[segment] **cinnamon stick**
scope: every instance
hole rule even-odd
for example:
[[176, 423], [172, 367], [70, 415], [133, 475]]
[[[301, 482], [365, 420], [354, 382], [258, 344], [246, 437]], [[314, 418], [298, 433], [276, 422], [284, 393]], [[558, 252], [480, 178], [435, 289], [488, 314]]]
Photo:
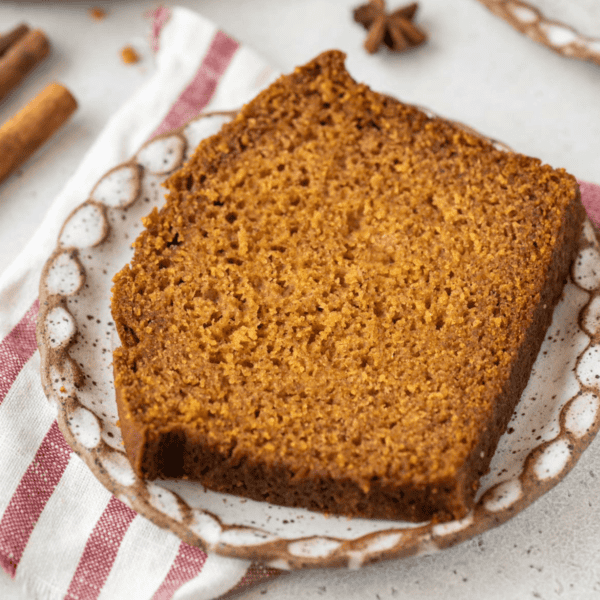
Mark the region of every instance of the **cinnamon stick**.
[[52, 83], [47, 87], [20, 111], [0, 127], [0, 183], [15, 169], [25, 162], [70, 116], [77, 109], [77, 101], [65, 87], [57, 83]]
[[0, 56], [2, 56], [9, 48], [26, 34], [29, 32], [29, 27], [25, 24], [21, 24], [6, 34], [0, 35]]
[[33, 30], [28, 32], [10, 46], [3, 56], [0, 59], [0, 101], [8, 95], [21, 81], [25, 76], [49, 54], [50, 46], [48, 39], [41, 30]]

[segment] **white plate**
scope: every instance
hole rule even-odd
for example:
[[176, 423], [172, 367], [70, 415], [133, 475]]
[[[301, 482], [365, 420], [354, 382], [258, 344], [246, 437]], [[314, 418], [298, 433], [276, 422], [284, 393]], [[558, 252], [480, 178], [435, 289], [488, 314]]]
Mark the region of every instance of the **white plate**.
[[[597, 0], [580, 0], [576, 2], [559, 2], [560, 7], [556, 6], [557, 2], [553, 0], [535, 0], [531, 2], [526, 2], [522, 0], [479, 0], [496, 15], [502, 18], [519, 31], [535, 41], [544, 45], [566, 57], [592, 61], [600, 65], [600, 38], [596, 36], [592, 37], [578, 31], [582, 26], [587, 29], [600, 19]], [[557, 11], [565, 16], [557, 20], [548, 15], [555, 14]], [[562, 20], [568, 20], [575, 19], [577, 28]]]
[[251, 559], [284, 569], [335, 566], [356, 567], [379, 560], [429, 553], [455, 544], [506, 521], [556, 485], [573, 466], [600, 426], [600, 345], [593, 342], [600, 332], [600, 252], [593, 227], [586, 221], [577, 258], [523, 397], [492, 461], [490, 473], [484, 477], [474, 510], [464, 520], [435, 525], [334, 517], [299, 509], [285, 508], [207, 491], [202, 485], [185, 481], [147, 482], [137, 479], [124, 453], [113, 389], [112, 349], [119, 344], [110, 312], [111, 277], [132, 258], [131, 243], [141, 230], [141, 217], [163, 202], [162, 180], [177, 168], [202, 138], [216, 132], [231, 115], [215, 114], [203, 116], [180, 131], [149, 141], [130, 161], [112, 169], [94, 186], [86, 200], [65, 220], [55, 250], [45, 265], [41, 280], [38, 337], [42, 360], [42, 380], [47, 397], [58, 405], [60, 427], [67, 440], [103, 484], [121, 500], [157, 524], [170, 529], [187, 542], [223, 555]]

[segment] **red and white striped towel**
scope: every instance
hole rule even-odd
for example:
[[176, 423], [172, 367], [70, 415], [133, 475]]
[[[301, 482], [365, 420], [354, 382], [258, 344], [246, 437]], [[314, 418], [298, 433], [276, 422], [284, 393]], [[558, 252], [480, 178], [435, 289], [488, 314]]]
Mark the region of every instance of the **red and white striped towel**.
[[109, 600], [128, 599], [215, 598], [234, 589], [238, 590], [275, 575], [276, 571], [243, 561], [207, 554], [180, 541], [173, 533], [160, 529], [113, 497], [96, 479], [66, 443], [57, 425], [56, 414], [42, 392], [34, 327], [38, 310], [37, 291], [41, 269], [56, 243], [61, 224], [103, 173], [133, 155], [146, 139], [183, 124], [203, 110], [228, 110], [239, 108], [277, 75], [264, 61], [195, 13], [179, 8], [171, 10], [160, 8], [153, 14], [153, 41], [156, 51], [157, 71], [142, 89], [113, 117], [50, 210], [35, 237], [0, 280], [0, 564], [34, 599]]

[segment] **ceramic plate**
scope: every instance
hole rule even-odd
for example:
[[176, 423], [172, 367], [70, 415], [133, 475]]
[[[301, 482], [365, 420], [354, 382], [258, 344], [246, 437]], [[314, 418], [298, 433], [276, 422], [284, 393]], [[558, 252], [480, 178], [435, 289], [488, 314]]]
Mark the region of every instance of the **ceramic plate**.
[[163, 203], [162, 180], [179, 166], [202, 138], [216, 132], [231, 114], [208, 114], [182, 129], [149, 142], [128, 162], [115, 167], [102, 177], [63, 224], [55, 250], [44, 267], [41, 283], [38, 337], [42, 360], [42, 380], [47, 397], [58, 406], [60, 428], [73, 449], [79, 454], [103, 485], [128, 505], [160, 526], [167, 527], [189, 543], [223, 555], [257, 560], [284, 569], [337, 566], [357, 567], [380, 560], [436, 551], [448, 547], [508, 520], [557, 484], [571, 469], [600, 427], [600, 252], [593, 227], [587, 221], [582, 235], [579, 253], [521, 402], [493, 458], [490, 472], [483, 480], [474, 510], [463, 520], [436, 525], [333, 517], [301, 509], [284, 508], [209, 491], [199, 484], [182, 481], [141, 482], [135, 475], [124, 452], [113, 389], [112, 350], [119, 344], [109, 308], [112, 276], [132, 258], [131, 244], [141, 230], [141, 217]]
[[[591, 32], [600, 21], [600, 14], [597, 0], [581, 0], [568, 2], [552, 0], [535, 0], [528, 2], [521, 0], [479, 0], [496, 15], [502, 18], [519, 31], [536, 41], [567, 57], [592, 61], [600, 65], [600, 37], [591, 37], [582, 32], [581, 27], [588, 29], [592, 24]], [[560, 21], [549, 15], [560, 15]], [[577, 24], [575, 28], [566, 22]]]

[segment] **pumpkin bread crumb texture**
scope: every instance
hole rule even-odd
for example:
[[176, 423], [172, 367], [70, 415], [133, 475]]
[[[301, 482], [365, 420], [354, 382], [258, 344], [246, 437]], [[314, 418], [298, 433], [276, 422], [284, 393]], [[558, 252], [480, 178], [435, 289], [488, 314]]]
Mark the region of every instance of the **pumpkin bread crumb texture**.
[[202, 142], [188, 163], [167, 181], [167, 204], [147, 217], [132, 260], [114, 279], [112, 310], [123, 346], [114, 351], [115, 385], [126, 447], [136, 470], [144, 478], [189, 476], [212, 488], [272, 502], [358, 516], [415, 520], [461, 518], [470, 509], [477, 486], [524, 387], [564, 283], [583, 216], [575, 178], [528, 157], [495, 149], [491, 143], [355, 82], [344, 69], [344, 54], [331, 50], [269, 86], [216, 135]]

